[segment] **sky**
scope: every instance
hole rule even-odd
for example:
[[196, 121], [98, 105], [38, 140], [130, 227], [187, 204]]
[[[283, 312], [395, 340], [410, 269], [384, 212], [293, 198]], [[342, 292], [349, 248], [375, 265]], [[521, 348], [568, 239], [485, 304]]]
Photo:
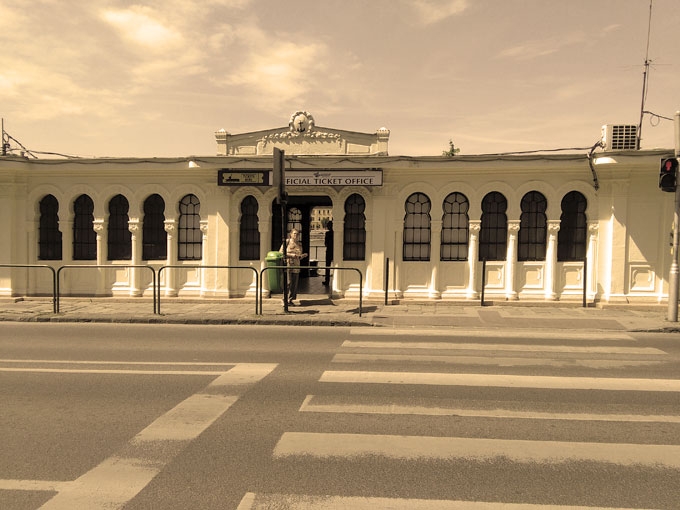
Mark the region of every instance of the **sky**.
[[108, 0], [0, 0], [0, 116], [9, 135], [30, 151], [85, 157], [171, 157], [216, 155], [215, 131], [223, 129], [233, 134], [287, 126], [292, 112], [307, 111], [315, 118], [316, 126], [370, 133], [384, 127], [390, 130], [389, 153], [393, 156], [441, 155], [451, 139], [464, 155], [591, 147], [600, 139], [602, 124], [639, 124], [645, 59], [650, 61], [645, 109], [642, 131], [642, 148], [674, 148], [674, 127], [671, 119], [680, 107], [680, 10], [676, 0], [653, 0], [649, 44], [650, 0], [142, 0], [136, 1]]

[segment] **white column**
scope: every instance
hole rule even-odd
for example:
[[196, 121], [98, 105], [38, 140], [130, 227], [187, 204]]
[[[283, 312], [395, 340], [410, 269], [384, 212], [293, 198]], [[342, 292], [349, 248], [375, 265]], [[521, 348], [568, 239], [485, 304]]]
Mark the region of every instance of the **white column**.
[[[206, 257], [205, 253], [207, 249], [208, 222], [207, 220], [200, 220], [199, 224], [202, 235], [202, 249], [201, 251], [202, 255], [200, 265], [205, 266], [206, 264]], [[202, 298], [204, 296], [206, 291], [205, 286], [205, 272], [206, 270], [202, 268], [200, 271], [200, 289], [199, 293]]]
[[431, 263], [431, 277], [428, 292], [428, 297], [437, 299], [442, 297], [439, 288], [439, 276], [441, 252], [441, 240], [442, 220], [431, 220], [430, 265]]
[[[106, 260], [105, 253], [107, 246], [107, 238], [106, 223], [104, 219], [94, 219], [93, 224], [93, 228], [96, 234], [96, 265], [104, 265]], [[102, 295], [105, 293], [104, 286], [105, 288], [106, 270], [99, 267], [97, 270], [97, 280], [96, 295]]]
[[597, 294], [596, 269], [597, 268], [599, 223], [593, 222], [588, 224], [588, 234], [589, 232], [587, 251], [586, 255], [587, 259], [587, 273], [583, 276], [587, 278], [587, 286], [586, 291], [587, 299], [590, 301], [594, 300]]
[[[177, 244], [175, 235], [176, 227], [176, 222], [174, 219], [164, 220], [164, 229], [167, 234], [166, 239], [166, 265], [177, 265]], [[165, 296], [177, 297], [178, 291], [176, 284], [176, 268], [167, 268], [164, 270], [165, 276]]]
[[477, 273], [479, 253], [479, 233], [481, 229], [481, 220], [469, 220], [468, 263], [468, 285], [466, 291], [466, 297], [469, 299], [477, 299], [479, 295], [477, 288]]
[[[141, 249], [141, 241], [140, 222], [138, 218], [130, 218], [128, 222], [128, 229], [131, 233], [131, 265], [141, 265], [142, 250]], [[129, 284], [131, 296], [140, 296], [141, 294], [139, 287], [138, 276], [138, 272], [136, 268], [130, 268]]]
[[545, 265], [545, 298], [548, 300], [556, 300], [557, 298], [556, 288], [557, 268], [557, 238], [560, 227], [560, 220], [549, 220], [547, 226], [548, 234]]
[[508, 236], [506, 262], [506, 279], [505, 283], [507, 300], [517, 300], [518, 298], [517, 292], [515, 288], [515, 276], [517, 264], [518, 233], [520, 226], [520, 221], [508, 221]]

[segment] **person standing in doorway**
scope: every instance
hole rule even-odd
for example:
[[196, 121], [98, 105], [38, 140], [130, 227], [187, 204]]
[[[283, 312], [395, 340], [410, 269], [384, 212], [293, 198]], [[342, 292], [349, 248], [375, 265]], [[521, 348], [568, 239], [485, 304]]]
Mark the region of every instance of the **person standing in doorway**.
[[295, 305], [294, 300], [296, 300], [299, 281], [300, 270], [299, 266], [302, 259], [306, 258], [308, 254], [302, 252], [302, 246], [300, 240], [300, 232], [295, 228], [290, 231], [289, 236], [281, 247], [279, 251], [284, 254], [285, 261], [288, 268], [288, 295], [283, 297], [289, 305]]
[[333, 223], [332, 221], [328, 221], [326, 227], [327, 228], [324, 239], [325, 251], [325, 265], [328, 267], [325, 271], [325, 277], [323, 281], [323, 286], [328, 286], [330, 279], [330, 267], [333, 261], [334, 242]]

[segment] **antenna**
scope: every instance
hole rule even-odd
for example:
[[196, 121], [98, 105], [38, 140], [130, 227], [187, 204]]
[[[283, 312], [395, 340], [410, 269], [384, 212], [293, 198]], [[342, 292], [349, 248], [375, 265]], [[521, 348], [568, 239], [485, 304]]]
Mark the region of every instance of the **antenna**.
[[650, 0], [647, 39], [646, 51], [643, 76], [642, 94], [640, 115], [637, 133], [637, 150], [641, 148], [641, 137], [643, 117], [645, 112], [645, 106], [649, 73], [650, 60], [649, 59], [649, 49], [651, 28], [652, 6], [653, 0]]
[[1, 137], [0, 141], [1, 145], [1, 155], [6, 157], [7, 153], [7, 149], [9, 146], [8, 140], [6, 143], [6, 134], [4, 128], [4, 118], [2, 118], [1, 123]]

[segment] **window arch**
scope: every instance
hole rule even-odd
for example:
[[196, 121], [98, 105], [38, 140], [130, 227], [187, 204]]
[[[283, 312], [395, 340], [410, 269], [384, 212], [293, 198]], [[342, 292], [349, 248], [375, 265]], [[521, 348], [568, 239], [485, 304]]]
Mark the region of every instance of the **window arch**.
[[545, 212], [547, 208], [547, 200], [539, 191], [531, 191], [524, 195], [521, 202], [521, 206], [520, 227], [518, 235], [518, 261], [534, 261], [545, 260], [546, 254], [547, 228], [547, 218]]
[[260, 240], [258, 211], [259, 207], [257, 201], [253, 196], [249, 195], [242, 200], [241, 205], [240, 230], [239, 257], [240, 260], [258, 260], [260, 257]]
[[127, 199], [120, 194], [113, 197], [109, 203], [109, 214], [107, 242], [108, 260], [130, 260], [132, 248], [132, 234], [129, 229], [129, 204]]
[[587, 231], [587, 218], [585, 213], [587, 206], [587, 200], [582, 194], [576, 191], [571, 191], [564, 196], [561, 203], [560, 229], [558, 233], [558, 261], [581, 261], [585, 259], [586, 255]]
[[495, 261], [506, 259], [507, 235], [507, 218], [506, 214], [507, 206], [507, 200], [500, 192], [490, 192], [482, 199], [482, 209], [481, 224], [479, 242], [479, 260], [490, 260]]
[[59, 205], [58, 200], [50, 194], [43, 197], [39, 204], [40, 209], [39, 232], [39, 251], [38, 258], [41, 260], [62, 260], [62, 234], [59, 229], [59, 219], [58, 215]]
[[443, 202], [443, 209], [441, 239], [440, 260], [445, 261], [467, 261], [468, 249], [469, 217], [468, 218], [469, 203], [467, 197], [461, 193], [455, 192], [448, 195]]
[[93, 217], [94, 203], [88, 195], [82, 194], [74, 202], [73, 241], [73, 260], [96, 260], [97, 251], [96, 234], [93, 227], [94, 215]]
[[179, 204], [179, 210], [178, 249], [178, 260], [201, 260], [202, 256], [202, 233], [200, 229], [200, 201], [194, 194], [188, 194], [182, 198]]
[[365, 255], [366, 233], [365, 226], [366, 222], [365, 213], [365, 202], [363, 197], [358, 194], [352, 194], [346, 200], [344, 206], [345, 211], [343, 232], [343, 260], [365, 260]]
[[431, 219], [430, 215], [431, 205], [430, 199], [424, 193], [414, 193], [408, 197], [405, 203], [405, 210], [403, 238], [403, 261], [430, 261], [431, 224]]
[[167, 258], [167, 234], [164, 223], [165, 220], [164, 211], [165, 206], [163, 198], [157, 194], [152, 194], [144, 202], [144, 210], [143, 229], [142, 233], [143, 237], [143, 247], [142, 260], [163, 260]]

